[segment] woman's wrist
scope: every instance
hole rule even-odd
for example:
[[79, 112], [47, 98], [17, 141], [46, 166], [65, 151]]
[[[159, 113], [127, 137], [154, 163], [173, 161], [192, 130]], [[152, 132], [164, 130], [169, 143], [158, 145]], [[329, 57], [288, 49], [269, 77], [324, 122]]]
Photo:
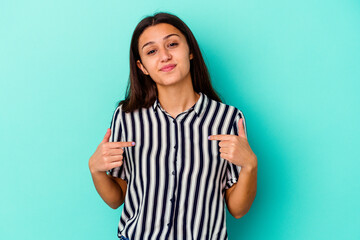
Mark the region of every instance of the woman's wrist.
[[242, 171], [249, 173], [257, 172], [257, 158], [255, 154], [254, 155], [250, 161], [247, 161], [250, 163], [245, 166], [242, 166]]

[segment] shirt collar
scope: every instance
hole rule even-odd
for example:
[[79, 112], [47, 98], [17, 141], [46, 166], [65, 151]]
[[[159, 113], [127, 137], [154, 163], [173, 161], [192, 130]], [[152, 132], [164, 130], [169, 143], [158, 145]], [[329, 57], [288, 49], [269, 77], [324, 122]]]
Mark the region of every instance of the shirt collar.
[[[200, 92], [199, 91], [200, 97], [193, 107], [190, 109], [193, 109], [197, 115], [198, 116], [200, 116], [201, 112], [205, 109], [208, 102], [209, 101], [208, 97], [204, 94]], [[156, 113], [158, 106], [161, 110], [162, 109], [158, 100], [158, 98], [156, 98], [155, 102], [153, 104], [153, 109]]]

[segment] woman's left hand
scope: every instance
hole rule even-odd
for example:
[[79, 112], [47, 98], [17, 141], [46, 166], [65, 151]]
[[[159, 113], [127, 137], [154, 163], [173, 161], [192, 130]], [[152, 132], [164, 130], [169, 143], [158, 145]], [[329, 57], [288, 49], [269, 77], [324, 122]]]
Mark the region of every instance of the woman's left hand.
[[238, 123], [239, 132], [238, 136], [236, 135], [227, 135], [223, 134], [219, 135], [213, 135], [209, 136], [209, 140], [219, 140], [220, 152], [220, 157], [221, 157], [238, 166], [240, 166], [244, 169], [249, 169], [249, 170], [257, 168], [257, 158], [256, 156], [250, 147], [244, 130], [243, 123], [242, 124], [243, 119], [241, 118]]

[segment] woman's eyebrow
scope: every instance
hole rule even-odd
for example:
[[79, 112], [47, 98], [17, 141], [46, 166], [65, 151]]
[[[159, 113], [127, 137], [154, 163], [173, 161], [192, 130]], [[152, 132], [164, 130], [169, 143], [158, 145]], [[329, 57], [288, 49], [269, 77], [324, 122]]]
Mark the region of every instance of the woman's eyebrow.
[[[164, 37], [163, 40], [164, 40], [172, 36], [176, 36], [181, 37], [177, 34], [173, 33], [174, 34], [170, 34]], [[154, 44], [156, 42], [151, 41], [149, 42], [147, 42], [147, 43], [143, 45], [142, 49], [146, 46], [150, 44]]]

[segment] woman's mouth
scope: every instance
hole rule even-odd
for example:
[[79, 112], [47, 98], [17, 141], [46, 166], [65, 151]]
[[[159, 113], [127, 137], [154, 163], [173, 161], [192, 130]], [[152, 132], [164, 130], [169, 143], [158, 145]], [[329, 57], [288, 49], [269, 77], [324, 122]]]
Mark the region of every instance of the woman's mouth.
[[174, 64], [170, 64], [168, 65], [167, 65], [161, 68], [160, 70], [164, 72], [168, 72], [175, 68], [176, 65]]

